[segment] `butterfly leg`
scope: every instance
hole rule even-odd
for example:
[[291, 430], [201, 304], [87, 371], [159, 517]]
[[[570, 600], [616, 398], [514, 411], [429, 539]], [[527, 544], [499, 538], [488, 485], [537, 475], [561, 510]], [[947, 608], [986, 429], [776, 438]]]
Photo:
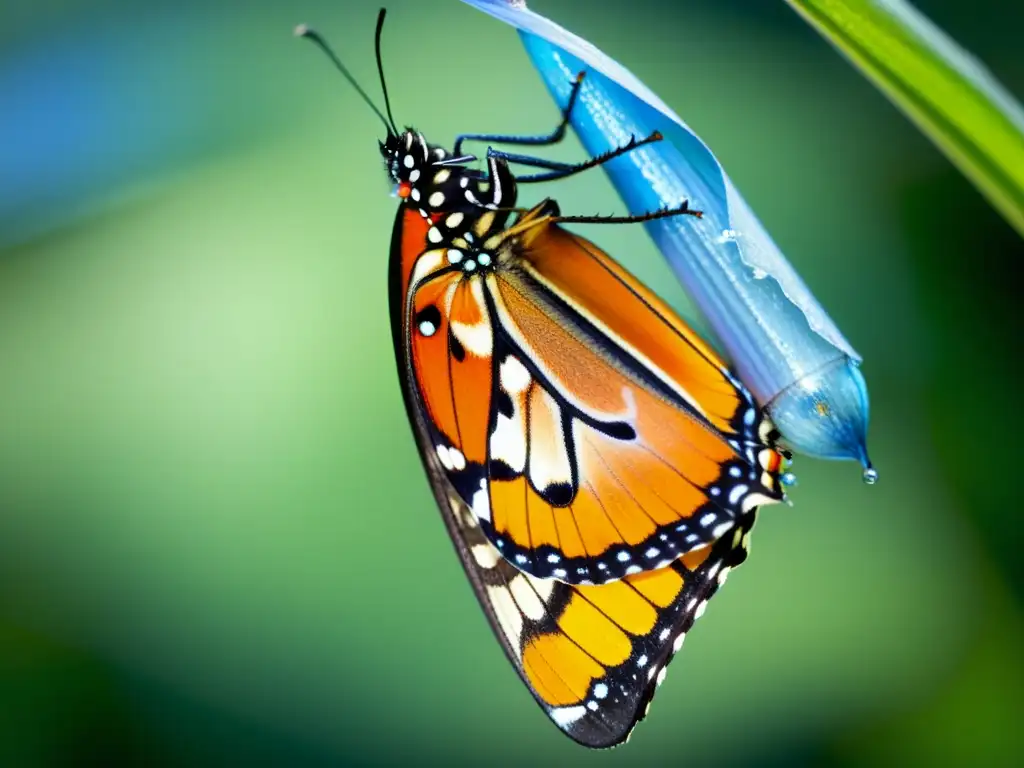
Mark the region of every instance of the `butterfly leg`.
[[525, 235], [531, 230], [557, 223], [639, 223], [681, 215], [687, 215], [701, 218], [704, 212], [691, 209], [688, 200], [684, 200], [679, 206], [672, 208], [665, 208], [635, 216], [562, 216], [557, 202], [551, 199], [546, 199], [523, 213], [513, 225], [502, 230], [487, 240], [483, 246], [489, 250], [496, 250], [505, 242]]
[[453, 155], [457, 156], [461, 155], [461, 146], [464, 141], [478, 141], [490, 143], [498, 143], [524, 145], [543, 146], [558, 143], [564, 138], [570, 119], [584, 76], [584, 72], [580, 72], [577, 76], [573, 84], [566, 106], [562, 111], [561, 120], [555, 130], [548, 134], [536, 136], [496, 135], [488, 134], [463, 134], [456, 137], [453, 149]]
[[642, 139], [632, 137], [628, 143], [583, 162], [574, 164], [565, 163], [529, 156], [502, 152], [492, 149], [488, 149], [488, 157], [499, 157], [508, 162], [532, 167], [549, 169], [544, 173], [516, 176], [516, 181], [523, 183], [534, 183], [550, 181], [568, 177], [603, 164], [642, 146], [662, 140], [662, 135], [657, 131]]
[[655, 211], [633, 216], [557, 216], [550, 218], [553, 223], [569, 222], [574, 223], [639, 223], [681, 215], [689, 215], [698, 218], [702, 218], [703, 212], [698, 210], [690, 209], [688, 200], [684, 200], [679, 206], [672, 208], [663, 208]]

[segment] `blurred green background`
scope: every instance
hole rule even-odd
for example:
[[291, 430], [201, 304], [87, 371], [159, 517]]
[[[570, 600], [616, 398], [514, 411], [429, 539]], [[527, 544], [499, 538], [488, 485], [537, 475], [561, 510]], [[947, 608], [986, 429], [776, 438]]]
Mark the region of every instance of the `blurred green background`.
[[[0, 10], [0, 718], [0, 766], [133, 765], [177, 766], [378, 764], [1007, 765], [1024, 763], [1024, 573], [1018, 481], [1020, 283], [1024, 244], [922, 136], [782, 3], [534, 0], [531, 6], [582, 35], [631, 68], [710, 144], [760, 217], [865, 360], [873, 407], [870, 447], [882, 481], [864, 488], [855, 465], [799, 460], [795, 507], [767, 509], [755, 534], [753, 556], [707, 612], [631, 744], [609, 753], [588, 753], [552, 728], [510, 669], [473, 598], [435, 510], [405, 420], [390, 347], [385, 274], [394, 207], [375, 144], [381, 126], [320, 54], [290, 33], [303, 20], [320, 28], [374, 94], [372, 31], [378, 2], [4, 1]], [[459, 131], [535, 132], [553, 127], [558, 115], [511, 29], [454, 0], [391, 2], [384, 48], [396, 118], [445, 143]], [[982, 58], [1017, 96], [1024, 94], [1024, 8], [999, 0], [926, 0], [917, 5]], [[591, 235], [686, 313], [689, 305], [640, 227], [613, 227]], [[622, 210], [600, 174], [551, 186], [567, 213]], [[583, 157], [574, 138], [555, 154]]]

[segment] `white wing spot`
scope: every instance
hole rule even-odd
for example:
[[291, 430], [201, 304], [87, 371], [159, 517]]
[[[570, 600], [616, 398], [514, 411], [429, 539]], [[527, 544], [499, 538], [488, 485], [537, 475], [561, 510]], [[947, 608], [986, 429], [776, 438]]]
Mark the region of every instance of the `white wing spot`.
[[748, 486], [741, 484], [736, 486], [730, 491], [728, 499], [730, 504], [735, 505], [743, 496], [748, 490]]
[[481, 481], [481, 488], [475, 492], [472, 498], [471, 508], [474, 514], [478, 519], [483, 520], [490, 521], [491, 517], [491, 511], [488, 492], [485, 485], [485, 481]]
[[489, 544], [478, 544], [471, 548], [472, 554], [478, 566], [486, 570], [492, 569], [497, 565], [500, 560], [500, 555], [494, 547]]
[[454, 212], [447, 217], [445, 221], [446, 226], [451, 229], [457, 228], [462, 222], [464, 218], [464, 214], [461, 212]]
[[479, 357], [485, 357], [491, 353], [493, 344], [493, 335], [488, 323], [466, 324], [453, 320], [450, 325], [452, 332], [456, 337], [470, 353]]
[[414, 159], [411, 154], [406, 154], [403, 159], [403, 163], [405, 167], [411, 169], [416, 164]]
[[448, 449], [446, 446], [439, 444], [436, 447], [436, 452], [441, 463], [446, 470], [451, 471], [453, 467]]
[[523, 618], [508, 589], [503, 586], [487, 586], [487, 593], [502, 631], [512, 647], [518, 647], [521, 641], [523, 625]]
[[502, 387], [511, 395], [518, 394], [526, 390], [532, 381], [529, 372], [518, 359], [511, 355], [506, 357], [499, 370], [500, 380]]
[[464, 454], [458, 449], [452, 446], [449, 450], [449, 457], [454, 469], [458, 472], [466, 468], [466, 460]]
[[427, 239], [432, 243], [440, 243], [443, 239], [443, 235], [437, 227], [431, 227], [427, 235]]
[[729, 522], [725, 522], [720, 524], [713, 529], [711, 533], [711, 537], [716, 540], [722, 536], [729, 531], [733, 524]]
[[558, 726], [564, 729], [567, 728], [586, 714], [586, 708], [581, 705], [572, 707], [560, 707], [551, 709], [549, 713], [551, 718], [555, 721]]
[[458, 263], [462, 260], [463, 256], [462, 252], [456, 249], [447, 249], [447, 258], [450, 263], [454, 264]]
[[556, 583], [553, 579], [542, 579], [530, 578], [531, 585], [543, 601], [548, 601], [553, 593]]
[[513, 578], [509, 585], [509, 590], [523, 614], [534, 621], [540, 621], [546, 614], [546, 609], [543, 603], [528, 581], [526, 576], [520, 574]]
[[525, 467], [526, 459], [526, 445], [523, 433], [519, 425], [511, 419], [499, 413], [495, 422], [495, 427], [490, 439], [491, 456], [505, 462], [515, 473], [522, 473]]
[[421, 197], [421, 192], [416, 188], [412, 188], [410, 195], [411, 199], [415, 201], [419, 201]]
[[428, 200], [430, 206], [435, 208], [439, 207], [444, 203], [445, 197], [444, 193], [440, 191], [436, 191], [431, 194]]
[[593, 694], [596, 699], [603, 699], [607, 697], [608, 691], [608, 686], [604, 683], [599, 683], [594, 686]]

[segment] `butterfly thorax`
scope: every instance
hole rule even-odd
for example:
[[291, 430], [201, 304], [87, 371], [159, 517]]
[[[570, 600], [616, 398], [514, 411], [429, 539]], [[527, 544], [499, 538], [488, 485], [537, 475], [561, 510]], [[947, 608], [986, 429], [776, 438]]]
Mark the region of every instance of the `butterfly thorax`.
[[408, 129], [399, 136], [390, 135], [381, 147], [389, 176], [404, 204], [417, 212], [432, 225], [427, 233], [427, 241], [433, 248], [446, 249], [448, 261], [468, 272], [489, 268], [498, 258], [488, 247], [490, 242], [504, 230], [515, 206], [517, 194], [515, 178], [504, 163], [488, 157], [488, 171], [484, 172], [461, 162], [442, 146], [429, 144], [421, 133]]

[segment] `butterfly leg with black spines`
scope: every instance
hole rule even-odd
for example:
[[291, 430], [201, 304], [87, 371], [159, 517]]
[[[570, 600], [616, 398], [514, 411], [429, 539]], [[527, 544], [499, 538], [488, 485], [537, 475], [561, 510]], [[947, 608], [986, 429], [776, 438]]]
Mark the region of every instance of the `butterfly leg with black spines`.
[[580, 72], [574, 80], [566, 106], [562, 111], [561, 120], [555, 130], [548, 134], [533, 136], [501, 135], [497, 134], [463, 134], [456, 137], [453, 148], [453, 155], [457, 156], [461, 155], [461, 146], [464, 141], [476, 141], [490, 143], [499, 143], [521, 145], [544, 146], [555, 144], [563, 139], [570, 121], [571, 114], [576, 102], [585, 72]]
[[568, 177], [589, 169], [603, 165], [609, 161], [643, 146], [663, 140], [661, 132], [656, 131], [644, 138], [638, 139], [634, 136], [624, 145], [615, 148], [580, 163], [566, 163], [525, 155], [504, 152], [488, 148], [488, 157], [497, 157], [511, 163], [532, 167], [548, 169], [548, 172], [544, 173], [515, 176], [518, 183], [534, 183], [551, 181]]
[[689, 208], [689, 201], [685, 200], [676, 208], [666, 208], [634, 216], [563, 216], [556, 201], [549, 198], [542, 201], [532, 208], [525, 211], [513, 225], [503, 229], [484, 244], [487, 249], [497, 249], [503, 243], [518, 237], [535, 228], [560, 223], [638, 223], [687, 214], [701, 219], [703, 212]]
[[[503, 152], [489, 148], [487, 156], [488, 171], [485, 177], [492, 185], [491, 201], [473, 199], [469, 200], [481, 207], [494, 209], [501, 204], [506, 191], [512, 189], [520, 182], [532, 183], [550, 181], [567, 177], [602, 165], [617, 157], [650, 143], [662, 140], [662, 135], [656, 131], [647, 137], [640, 139], [633, 137], [624, 145], [577, 164], [571, 164]], [[551, 169], [548, 173], [519, 176], [514, 175], [508, 166], [513, 163]], [[687, 213], [700, 217], [700, 212], [690, 211], [684, 204], [681, 209], [671, 209], [677, 213]], [[650, 220], [652, 216], [646, 215], [635, 220], [640, 221]], [[658, 218], [665, 213], [661, 212], [652, 218]], [[621, 223], [622, 219], [615, 219]]]

